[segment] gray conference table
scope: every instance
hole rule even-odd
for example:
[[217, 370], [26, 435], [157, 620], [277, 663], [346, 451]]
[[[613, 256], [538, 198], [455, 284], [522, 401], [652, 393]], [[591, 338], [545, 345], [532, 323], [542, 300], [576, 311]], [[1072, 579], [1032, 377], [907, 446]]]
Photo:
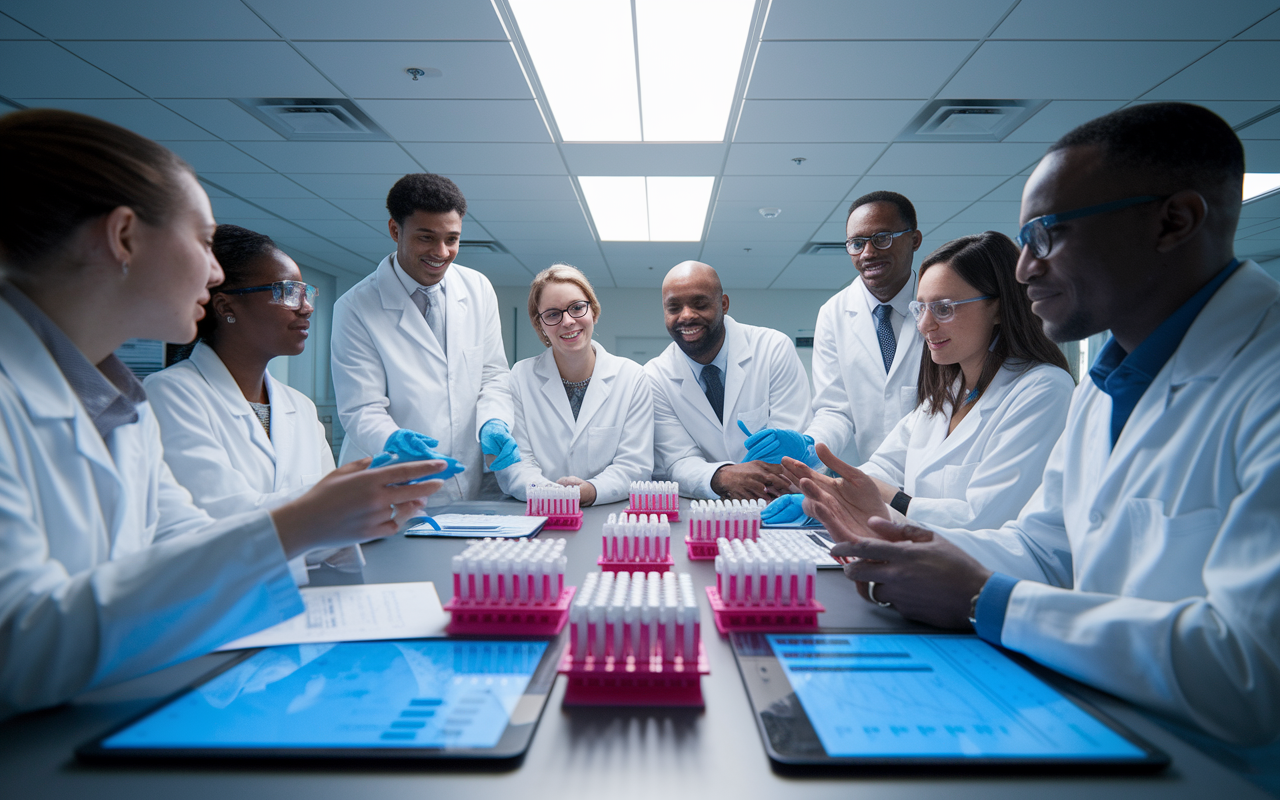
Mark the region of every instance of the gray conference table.
[[[728, 642], [716, 635], [704, 594], [700, 593], [711, 675], [702, 680], [706, 710], [561, 708], [565, 680], [558, 678], [526, 758], [513, 770], [480, 772], [423, 768], [266, 767], [209, 767], [109, 768], [80, 766], [73, 757], [75, 747], [145, 708], [230, 658], [226, 655], [206, 656], [118, 686], [90, 693], [63, 707], [27, 714], [0, 725], [0, 797], [48, 800], [123, 798], [338, 800], [420, 797], [516, 800], [704, 797], [713, 798], [874, 798], [878, 800], [929, 795], [949, 798], [1111, 798], [1230, 796], [1235, 800], [1268, 795], [1122, 702], [1084, 689], [1084, 697], [1172, 756], [1173, 764], [1165, 773], [1150, 777], [903, 776], [789, 777], [771, 771]], [[365, 583], [434, 580], [445, 602], [450, 595], [450, 557], [464, 549], [464, 541], [395, 537], [366, 546]], [[818, 597], [829, 610], [819, 619], [824, 626], [895, 630], [918, 629], [893, 612], [866, 604], [838, 570], [820, 571]], [[580, 532], [540, 534], [566, 538], [571, 577], [576, 586], [598, 557], [601, 524], [608, 513], [623, 511], [624, 503], [587, 510]], [[680, 546], [675, 570], [691, 572], [700, 587], [715, 579], [709, 562], [689, 562]], [[316, 582], [359, 582], [362, 577], [327, 573]], [[687, 524], [672, 526], [682, 541]], [[509, 502], [510, 513], [522, 513], [521, 507]]]

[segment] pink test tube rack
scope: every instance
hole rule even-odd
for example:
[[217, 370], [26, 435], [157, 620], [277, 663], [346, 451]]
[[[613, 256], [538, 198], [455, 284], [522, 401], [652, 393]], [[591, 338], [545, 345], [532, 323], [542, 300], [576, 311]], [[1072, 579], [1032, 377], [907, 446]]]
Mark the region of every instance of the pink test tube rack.
[[463, 553], [453, 558], [453, 598], [442, 608], [451, 614], [451, 622], [445, 627], [448, 634], [515, 635], [554, 635], [560, 632], [568, 621], [570, 604], [576, 588], [564, 584], [566, 564], [563, 539], [528, 540], [484, 540], [471, 543]]
[[530, 483], [527, 492], [527, 505], [526, 516], [544, 516], [548, 518], [543, 530], [577, 530], [581, 528], [583, 516], [580, 506], [580, 490], [578, 486], [565, 486], [547, 483]]
[[564, 701], [565, 705], [678, 706], [703, 707], [700, 678], [711, 672], [701, 638], [700, 613], [689, 574], [648, 572], [588, 573], [581, 593], [571, 607], [569, 644], [558, 668], [568, 679]]
[[738, 500], [716, 500], [712, 501], [692, 501], [689, 510], [689, 533], [686, 539], [688, 557], [692, 560], [712, 560], [718, 554], [717, 542], [719, 538], [754, 540], [758, 538], [761, 527], [761, 513], [765, 505], [763, 500], [742, 501]]
[[634, 481], [630, 484], [629, 495], [629, 505], [624, 513], [629, 515], [650, 514], [665, 514], [668, 520], [672, 522], [679, 521], [679, 484], [673, 481]]
[[602, 530], [602, 553], [597, 563], [602, 569], [614, 572], [644, 570], [665, 571], [673, 568], [674, 562], [670, 547], [671, 533], [666, 515], [635, 515], [625, 514], [620, 518], [611, 513]]
[[717, 629], [723, 636], [731, 631], [779, 631], [810, 630], [818, 626], [817, 615], [826, 610], [815, 598], [816, 566], [812, 558], [802, 551], [753, 541], [722, 539], [718, 543], [720, 553], [716, 558], [716, 585], [705, 588]]

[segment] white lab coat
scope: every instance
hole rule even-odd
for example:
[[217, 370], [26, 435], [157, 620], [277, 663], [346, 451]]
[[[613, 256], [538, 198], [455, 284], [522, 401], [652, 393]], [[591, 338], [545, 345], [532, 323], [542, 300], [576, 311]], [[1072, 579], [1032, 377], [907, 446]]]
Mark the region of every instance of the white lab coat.
[[443, 501], [475, 499], [483, 494], [497, 496], [498, 486], [490, 476], [487, 482], [478, 437], [480, 425], [494, 418], [513, 424], [508, 366], [502, 341], [497, 299], [489, 280], [483, 274], [454, 263], [445, 274], [447, 359], [423, 316], [394, 272], [390, 255], [374, 271], [335, 302], [331, 354], [337, 408], [345, 433], [339, 460], [344, 463], [380, 453], [388, 437], [399, 428], [415, 430], [439, 440], [438, 451], [459, 460], [467, 470], [449, 480], [435, 497]]
[[722, 465], [739, 462], [746, 456], [745, 438], [737, 424], [740, 419], [753, 434], [764, 427], [804, 430], [811, 420], [809, 382], [790, 338], [773, 329], [742, 324], [725, 315], [727, 360], [723, 422], [718, 420], [687, 359], [674, 342], [645, 366], [654, 395], [655, 478], [679, 482], [681, 495], [709, 500], [717, 497], [710, 484], [715, 471]]
[[517, 363], [511, 370], [511, 386], [516, 420], [512, 432], [520, 447], [522, 460], [496, 474], [504, 492], [518, 499], [527, 500], [527, 487], [531, 482], [552, 481], [570, 474], [591, 482], [596, 489], [598, 506], [627, 498], [631, 481], [650, 480], [653, 470], [653, 404], [651, 391], [642, 367], [631, 360], [609, 354], [601, 344], [592, 342], [597, 357], [594, 369], [576, 421], [551, 350]]
[[[148, 377], [143, 383], [160, 428], [166, 460], [177, 482], [191, 492], [195, 504], [217, 519], [262, 508], [271, 509], [298, 498], [336, 466], [312, 400], [267, 373], [265, 377], [271, 412], [270, 438], [224, 363], [213, 349], [202, 342], [197, 344], [189, 358]], [[311, 561], [322, 555], [333, 567], [357, 569], [364, 561], [358, 546], [314, 553]], [[308, 580], [301, 556], [295, 560], [295, 576], [303, 584]]]
[[139, 406], [139, 421], [118, 427], [104, 440], [39, 338], [11, 306], [0, 300], [0, 506], [0, 719], [17, 711], [54, 704], [92, 686], [118, 682], [200, 654], [303, 612], [303, 605], [268, 512], [259, 511], [214, 522], [173, 479], [165, 463], [157, 423], [148, 403]]
[[[811, 367], [814, 387], [813, 422], [805, 432], [851, 464], [866, 461], [900, 420], [914, 409], [923, 343], [913, 319], [908, 315], [898, 336], [894, 358], [889, 371], [885, 371], [872, 310], [875, 306], [859, 276], [853, 283], [824, 303], [817, 318]], [[898, 296], [915, 300], [917, 280], [914, 272]]]
[[1049, 364], [1038, 364], [1022, 372], [1006, 364], [949, 436], [950, 406], [933, 415], [923, 403], [899, 422], [861, 470], [904, 491], [912, 497], [906, 517], [921, 525], [977, 529], [997, 527], [1016, 517], [1038, 487], [1049, 455], [1064, 427], [1075, 384], [1067, 371]]
[[944, 529], [943, 534], [992, 569], [1021, 578], [1009, 599], [1001, 643], [1072, 677], [1237, 744], [1262, 744], [1280, 735], [1280, 284], [1249, 260], [1217, 290], [1135, 408], [1113, 449], [1109, 449], [1111, 400], [1089, 380], [1082, 381], [1073, 399], [1064, 433], [1052, 453], [1040, 488], [1017, 519], [996, 530], [969, 532]]

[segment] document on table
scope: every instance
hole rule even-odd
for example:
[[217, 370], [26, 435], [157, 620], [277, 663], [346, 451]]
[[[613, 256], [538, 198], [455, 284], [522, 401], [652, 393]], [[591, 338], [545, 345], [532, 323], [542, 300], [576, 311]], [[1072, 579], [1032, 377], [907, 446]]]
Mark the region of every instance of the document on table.
[[519, 538], [533, 536], [541, 530], [548, 518], [544, 516], [531, 516], [444, 513], [432, 516], [441, 529], [434, 529], [428, 522], [424, 521], [410, 527], [405, 531], [405, 535], [411, 537], [494, 538]]
[[300, 588], [306, 610], [293, 618], [220, 647], [220, 651], [279, 645], [422, 638], [442, 635], [450, 617], [442, 608], [433, 582], [400, 583], [307, 587]]

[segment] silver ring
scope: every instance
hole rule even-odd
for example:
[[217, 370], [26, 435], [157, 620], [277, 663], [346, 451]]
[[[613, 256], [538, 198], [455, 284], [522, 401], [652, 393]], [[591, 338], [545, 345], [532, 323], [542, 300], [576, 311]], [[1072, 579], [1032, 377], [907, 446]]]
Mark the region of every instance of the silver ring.
[[883, 602], [878, 600], [875, 595], [876, 582], [872, 581], [868, 583], [868, 597], [872, 602], [881, 607], [890, 607], [893, 605], [889, 602]]
[[390, 514], [389, 521], [395, 521], [396, 515], [396, 509], [393, 503], [390, 507]]

